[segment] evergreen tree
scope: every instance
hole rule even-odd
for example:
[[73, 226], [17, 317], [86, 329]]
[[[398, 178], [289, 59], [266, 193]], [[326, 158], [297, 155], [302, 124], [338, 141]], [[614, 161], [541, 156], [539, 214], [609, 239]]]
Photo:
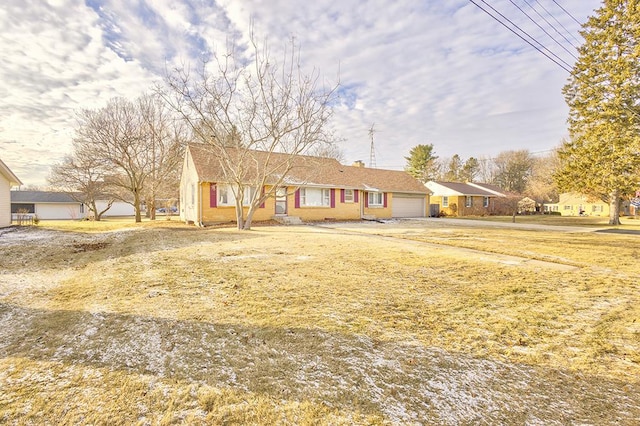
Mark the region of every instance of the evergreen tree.
[[410, 150], [409, 156], [405, 158], [407, 161], [406, 171], [414, 177], [424, 183], [435, 178], [437, 174], [437, 167], [434, 165], [438, 157], [434, 155], [433, 144], [429, 144], [425, 145], [417, 145]]
[[449, 161], [447, 173], [445, 175], [445, 180], [453, 182], [459, 181], [462, 169], [462, 160], [458, 154], [454, 154], [450, 161]]
[[554, 176], [561, 191], [576, 191], [600, 198], [611, 203], [609, 225], [619, 225], [619, 213], [621, 197], [637, 188], [640, 172], [640, 4], [637, 0], [605, 0], [603, 6], [586, 22], [581, 33], [586, 42], [579, 48], [579, 56], [568, 82], [563, 91], [570, 113], [568, 121], [570, 137], [559, 150], [560, 167]]
[[471, 157], [467, 159], [462, 168], [460, 175], [461, 180], [468, 182], [473, 182], [479, 171], [480, 166], [478, 161], [475, 157]]

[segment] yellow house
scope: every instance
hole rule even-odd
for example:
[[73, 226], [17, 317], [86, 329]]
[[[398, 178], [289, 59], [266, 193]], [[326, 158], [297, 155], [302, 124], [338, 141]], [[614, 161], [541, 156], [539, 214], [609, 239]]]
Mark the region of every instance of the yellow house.
[[461, 182], [429, 181], [426, 185], [431, 192], [430, 202], [432, 203], [434, 212], [431, 213], [452, 216], [484, 215], [493, 213], [496, 206], [496, 199], [507, 197], [497, 186], [483, 183]]
[[[257, 190], [269, 195], [255, 212], [252, 221], [263, 221], [277, 219], [285, 222], [335, 220], [378, 219], [397, 217], [426, 217], [429, 191], [423, 184], [405, 172], [367, 168], [360, 162], [352, 166], [341, 165], [336, 159], [308, 156], [296, 156], [258, 151], [242, 151], [244, 164], [248, 165], [246, 172], [246, 185], [243, 196], [245, 215], [248, 208], [249, 201]], [[203, 225], [236, 221], [234, 182], [225, 176], [220, 160], [209, 146], [201, 144], [190, 144], [186, 149], [180, 185], [180, 218], [186, 222]], [[251, 183], [259, 176], [251, 170], [277, 170], [280, 164], [286, 164], [288, 171], [284, 177], [272, 172], [260, 189]]]
[[560, 193], [558, 203], [548, 204], [543, 205], [545, 213], [558, 212], [563, 216], [578, 216], [582, 215], [591, 216], [609, 216], [610, 209], [609, 204], [601, 200], [594, 200], [583, 194], [577, 193]]

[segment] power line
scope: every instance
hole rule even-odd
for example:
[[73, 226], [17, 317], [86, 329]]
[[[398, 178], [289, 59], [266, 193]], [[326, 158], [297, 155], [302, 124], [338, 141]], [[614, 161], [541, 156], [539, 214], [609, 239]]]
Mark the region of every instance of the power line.
[[[574, 36], [572, 32], [571, 32], [541, 3], [537, 0], [533, 0], [533, 3], [537, 4], [564, 30], [564, 32], [568, 34], [577, 44], [581, 42]], [[533, 5], [529, 3], [529, 0], [525, 0], [530, 8], [536, 12], [536, 14], [542, 18], [548, 24], [562, 37], [573, 47], [579, 49], [559, 31], [557, 29], [554, 25], [548, 22], [537, 10]]]
[[[559, 46], [575, 59], [577, 60], [577, 57], [570, 51], [561, 43], [557, 40], [545, 29], [525, 11], [515, 2], [512, 0], [509, 1], [517, 8], [550, 38]], [[543, 17], [538, 13], [539, 16], [550, 26], [555, 29], [556, 28], [552, 25]], [[565, 40], [571, 44], [568, 39], [567, 40], [565, 36]]]
[[[473, 0], [468, 0], [473, 4], [488, 15], [517, 36], [546, 57], [567, 72], [571, 74], [571, 66], [544, 46], [534, 38], [512, 22], [512, 21], [483, 0], [479, 0], [489, 7], [506, 20], [525, 34], [532, 40], [539, 44], [542, 48], [548, 51], [553, 56], [551, 56], [542, 50], [506, 24], [481, 6]], [[553, 58], [554, 56], [557, 60]]]
[[569, 16], [579, 25], [582, 25], [578, 20], [561, 5], [555, 0], [552, 0], [553, 2]]

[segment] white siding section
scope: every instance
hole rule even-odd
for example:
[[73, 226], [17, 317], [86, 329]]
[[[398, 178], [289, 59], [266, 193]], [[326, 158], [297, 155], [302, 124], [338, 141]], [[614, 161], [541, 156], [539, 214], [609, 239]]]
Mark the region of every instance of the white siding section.
[[200, 221], [200, 187], [197, 172], [191, 156], [190, 150], [188, 148], [185, 153], [185, 157], [180, 182], [180, 217], [182, 221], [198, 224]]
[[[104, 213], [102, 217], [127, 216], [131, 216], [135, 215], [135, 210], [133, 205], [124, 202], [120, 202], [116, 201], [112, 205], [109, 210]], [[99, 212], [105, 209], [107, 205], [107, 201], [96, 200], [96, 207]]]
[[74, 219], [80, 219], [86, 217], [86, 207], [81, 213], [80, 203], [76, 204], [70, 203], [35, 203], [35, 213], [38, 218], [42, 220]]
[[10, 192], [10, 182], [6, 179], [4, 175], [0, 173], [0, 227], [3, 227], [11, 225], [11, 215]]

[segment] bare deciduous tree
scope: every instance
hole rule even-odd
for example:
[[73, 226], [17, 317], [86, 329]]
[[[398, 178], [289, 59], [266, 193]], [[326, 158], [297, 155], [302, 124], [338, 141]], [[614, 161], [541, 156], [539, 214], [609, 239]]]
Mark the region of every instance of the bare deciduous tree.
[[133, 199], [121, 196], [122, 201], [131, 203], [135, 208], [135, 222], [141, 222], [141, 198], [145, 181], [151, 170], [151, 164], [147, 151], [145, 136], [142, 131], [142, 121], [135, 103], [123, 98], [114, 98], [103, 108], [96, 110], [82, 110], [79, 117], [80, 123], [76, 132], [77, 136], [74, 142], [79, 149], [105, 161], [105, 166], [109, 173], [105, 177], [105, 183], [120, 188]]
[[496, 171], [494, 182], [506, 191], [521, 194], [525, 191], [533, 166], [533, 160], [531, 155], [528, 150], [519, 150], [517, 151], [505, 151], [500, 153], [494, 160]]
[[[49, 184], [64, 191], [77, 201], [85, 204], [94, 220], [99, 221], [104, 213], [110, 208], [114, 201], [114, 197], [109, 192], [104, 180], [105, 176], [104, 160], [95, 157], [91, 154], [78, 149], [75, 149], [72, 155], [66, 156], [63, 161], [53, 166], [48, 179]], [[97, 202], [100, 199], [104, 199], [107, 203], [104, 209], [98, 211]]]
[[139, 109], [142, 127], [141, 132], [144, 136], [147, 148], [145, 153], [150, 169], [145, 182], [143, 194], [147, 208], [147, 216], [154, 221], [156, 202], [158, 197], [165, 199], [176, 198], [179, 179], [178, 171], [182, 158], [186, 138], [179, 122], [172, 116], [167, 106], [158, 95], [144, 95], [137, 100], [137, 105]]
[[478, 161], [477, 178], [480, 182], [495, 184], [496, 169], [495, 164], [493, 159], [486, 157], [480, 157]]
[[170, 116], [168, 109], [158, 96], [145, 95], [133, 101], [122, 98], [114, 98], [105, 107], [94, 110], [82, 110], [79, 115], [79, 123], [74, 141], [74, 161], [91, 158], [95, 161], [103, 183], [103, 190], [106, 186], [113, 196], [134, 206], [136, 223], [141, 221], [141, 203], [144, 198], [153, 218], [155, 213], [155, 200], [158, 193], [171, 181], [177, 189], [177, 171], [180, 162], [183, 138], [174, 118]]
[[[332, 136], [327, 126], [331, 113], [331, 105], [337, 86], [324, 86], [317, 71], [307, 76], [301, 68], [298, 48], [292, 40], [281, 62], [271, 59], [266, 43], [261, 49], [252, 33], [251, 38], [251, 60], [247, 60], [234, 51], [217, 57], [214, 61], [204, 63], [193, 75], [189, 68], [175, 69], [166, 79], [166, 88], [159, 87], [159, 93], [185, 120], [197, 141], [208, 144], [233, 192], [238, 229], [250, 229], [253, 215], [262, 203], [284, 184], [294, 164], [294, 157], [303, 154], [311, 154], [317, 146], [332, 143]], [[243, 199], [248, 203], [247, 212], [243, 207]], [[260, 162], [256, 157], [255, 152], [260, 151]], [[276, 152], [286, 155], [268, 156]]]
[[533, 159], [531, 174], [527, 184], [526, 191], [527, 195], [533, 199], [539, 204], [554, 202], [558, 202], [558, 189], [553, 177], [559, 166], [559, 158], [555, 150], [547, 155]]

